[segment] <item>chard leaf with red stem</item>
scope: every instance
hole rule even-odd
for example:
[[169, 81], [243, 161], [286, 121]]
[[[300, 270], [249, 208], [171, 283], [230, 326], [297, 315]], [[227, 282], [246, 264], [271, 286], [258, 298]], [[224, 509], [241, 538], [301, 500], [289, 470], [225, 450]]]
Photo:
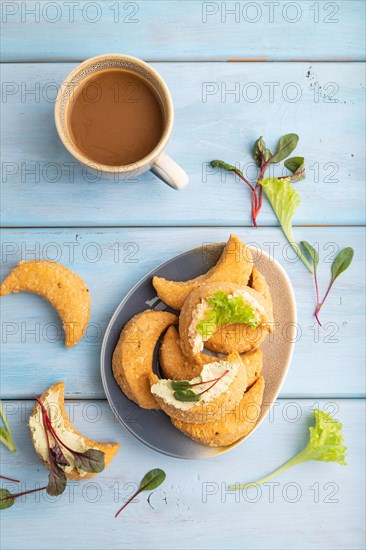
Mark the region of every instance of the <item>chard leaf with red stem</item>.
[[154, 490], [162, 484], [166, 478], [166, 474], [161, 468], [156, 468], [149, 471], [143, 478], [140, 484], [139, 488], [118, 511], [115, 515], [116, 518], [125, 507], [139, 494], [143, 491]]
[[82, 453], [77, 452], [73, 452], [75, 466], [80, 469], [86, 472], [94, 473], [98, 473], [104, 470], [105, 464], [104, 460], [105, 456], [105, 453], [97, 449], [89, 449]]
[[174, 391], [174, 398], [179, 401], [184, 402], [196, 402], [200, 401], [200, 395], [197, 394], [193, 391], [189, 389], [180, 389], [182, 390], [178, 390]]
[[63, 466], [68, 466], [70, 465], [68, 461], [62, 451], [57, 441], [55, 440], [53, 448], [50, 449], [52, 455], [55, 463], [58, 465]]
[[15, 499], [12, 495], [9, 490], [2, 488], [0, 490], [0, 510], [3, 510], [11, 507], [14, 503]]
[[0, 478], [9, 481], [16, 483], [20, 483], [20, 480], [12, 478], [6, 476], [0, 475]]
[[320, 302], [318, 301], [317, 307], [315, 312], [315, 316], [320, 326], [322, 326], [318, 318], [318, 315], [325, 302], [336, 279], [348, 268], [352, 261], [354, 255], [354, 251], [352, 247], [348, 247], [343, 250], [342, 249], [333, 262], [331, 270], [332, 277], [330, 283], [322, 301]]
[[7, 489], [0, 489], [0, 510], [6, 509], [10, 507], [14, 504], [15, 499], [21, 496], [37, 492], [42, 491], [46, 489], [46, 487], [42, 487], [34, 489], [26, 491], [25, 491], [15, 494], [10, 493]]
[[332, 278], [333, 283], [336, 279], [336, 278], [348, 268], [352, 261], [354, 255], [354, 251], [352, 247], [347, 247], [340, 252], [335, 259], [332, 265], [331, 272]]
[[316, 270], [319, 262], [319, 257], [317, 252], [309, 243], [305, 241], [301, 241], [300, 244], [301, 249], [304, 256], [308, 261], [310, 263], [312, 262], [314, 266], [314, 270]]
[[66, 488], [67, 480], [65, 473], [61, 469], [57, 464], [53, 463], [51, 466], [51, 470], [48, 477], [48, 484], [46, 489], [47, 493], [51, 496], [58, 496], [62, 494]]
[[319, 304], [319, 291], [317, 277], [317, 268], [319, 261], [319, 257], [318, 253], [309, 243], [305, 241], [300, 241], [300, 248], [302, 252], [303, 256], [308, 262], [313, 264], [313, 274], [315, 287], [316, 297], [316, 309], [315, 316], [318, 323], [321, 326], [318, 316], [317, 311]]
[[297, 182], [302, 180], [306, 178], [305, 170], [304, 157], [292, 157], [292, 158], [285, 160], [284, 164], [287, 169], [293, 173], [294, 174], [290, 177], [292, 182]]
[[[255, 183], [251, 184], [244, 176], [241, 171], [234, 166], [219, 160], [210, 161], [212, 166], [221, 168], [232, 172], [239, 176], [251, 190], [251, 210], [253, 226], [257, 228], [257, 218], [262, 206], [263, 194], [263, 190], [262, 181], [270, 182], [269, 177], [264, 181], [265, 172], [269, 165], [273, 163], [277, 163], [287, 158], [297, 146], [299, 139], [297, 134], [291, 133], [281, 137], [278, 143], [274, 154], [268, 149], [262, 136], [256, 140], [251, 154], [260, 170]], [[295, 157], [288, 160], [287, 165], [288, 169], [294, 173], [291, 177], [272, 178], [273, 181], [279, 180], [290, 181], [299, 181], [305, 178], [304, 158], [300, 157]], [[288, 223], [282, 224], [281, 224], [288, 239], [291, 243], [292, 235], [292, 230]], [[291, 210], [289, 215], [285, 212], [280, 213], [274, 210], [278, 217], [291, 217]], [[296, 243], [291, 244], [301, 258], [301, 254]], [[266, 193], [272, 205], [275, 199], [271, 200], [267, 191]], [[308, 262], [304, 261], [305, 265], [312, 271], [309, 266]]]
[[292, 133], [285, 135], [281, 137], [277, 145], [275, 153], [271, 158], [271, 163], [275, 164], [280, 162], [288, 157], [296, 147], [298, 143], [299, 139], [299, 135]]
[[[52, 425], [46, 409], [40, 398], [35, 397], [41, 409], [42, 420], [47, 444], [50, 470], [48, 478], [48, 484], [46, 488], [47, 493], [51, 496], [57, 496], [63, 493], [66, 487], [67, 479], [65, 474], [56, 461], [58, 455], [57, 448], [50, 448], [49, 431], [51, 434], [57, 446], [57, 437]], [[61, 448], [60, 450], [62, 455]]]
[[259, 168], [260, 167], [265, 163], [268, 162], [272, 155], [271, 151], [267, 148], [264, 140], [262, 136], [255, 142], [252, 154], [255, 161]]
[[[200, 396], [208, 391], [220, 381], [223, 377], [229, 373], [229, 370], [226, 370], [222, 375], [218, 377], [211, 380], [190, 384], [189, 382], [181, 381], [171, 381], [172, 389], [178, 388], [177, 391], [174, 391], [174, 398], [180, 401], [191, 402], [200, 401]], [[212, 383], [209, 387], [198, 393], [196, 393], [188, 388], [196, 386], [206, 385], [208, 383]], [[185, 383], [185, 386], [181, 385], [181, 382]]]
[[223, 161], [218, 159], [216, 160], [212, 160], [210, 164], [211, 164], [212, 167], [216, 167], [221, 168], [228, 171], [238, 172], [241, 173], [241, 172], [238, 168]]

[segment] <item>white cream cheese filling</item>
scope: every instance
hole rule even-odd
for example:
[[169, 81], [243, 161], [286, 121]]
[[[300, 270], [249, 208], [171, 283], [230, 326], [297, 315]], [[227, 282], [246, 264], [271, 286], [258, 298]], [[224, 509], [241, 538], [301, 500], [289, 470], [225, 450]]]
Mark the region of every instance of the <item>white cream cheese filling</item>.
[[[221, 377], [226, 370], [230, 371], [226, 375], [221, 378], [214, 386], [203, 394], [199, 402], [186, 402], [180, 401], [175, 398], [171, 380], [162, 379], [151, 387], [152, 393], [174, 407], [183, 411], [186, 411], [203, 402], [208, 403], [223, 393], [227, 392], [229, 387], [238, 373], [238, 364], [227, 361], [217, 361], [203, 366], [200, 376], [188, 381], [192, 384], [215, 379]], [[210, 387], [211, 383], [207, 382], [208, 383], [190, 388], [197, 394]]]
[[[77, 452], [84, 452], [92, 447], [86, 446], [84, 438], [68, 428], [66, 428], [65, 424], [58, 401], [59, 397], [59, 392], [55, 391], [50, 391], [43, 403], [45, 408], [49, 416], [52, 425], [56, 433], [65, 444], [73, 450]], [[37, 453], [41, 456], [43, 460], [49, 464], [49, 455], [46, 436], [43, 421], [41, 408], [38, 404], [35, 414], [30, 416], [29, 426], [32, 433], [34, 446]], [[63, 453], [70, 465], [68, 466], [60, 466], [66, 473], [70, 473], [75, 467], [74, 459], [72, 454], [60, 444]], [[50, 447], [54, 447], [54, 439], [48, 431]], [[81, 469], [76, 468], [81, 477], [85, 476], [87, 472]]]

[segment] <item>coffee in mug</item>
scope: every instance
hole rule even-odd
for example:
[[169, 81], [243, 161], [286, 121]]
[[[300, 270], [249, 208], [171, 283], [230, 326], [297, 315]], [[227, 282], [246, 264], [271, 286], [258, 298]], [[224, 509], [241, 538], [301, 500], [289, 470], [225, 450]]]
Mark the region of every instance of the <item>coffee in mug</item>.
[[152, 86], [142, 77], [124, 69], [113, 69], [97, 73], [82, 83], [75, 93], [70, 104], [68, 118], [69, 131], [75, 145], [85, 156], [98, 163], [113, 166], [127, 165], [141, 160], [154, 150], [162, 136], [164, 128], [164, 115], [161, 103]]
[[173, 129], [174, 115], [173, 103], [167, 86], [163, 79], [150, 65], [134, 57], [117, 54], [108, 54], [92, 58], [82, 63], [71, 72], [62, 84], [57, 97], [55, 107], [55, 118], [57, 130], [62, 141], [71, 154], [82, 163], [101, 172], [121, 174], [125, 180], [130, 175], [135, 176], [150, 170], [166, 183], [175, 189], [182, 189], [188, 182], [188, 176], [180, 166], [165, 153]]

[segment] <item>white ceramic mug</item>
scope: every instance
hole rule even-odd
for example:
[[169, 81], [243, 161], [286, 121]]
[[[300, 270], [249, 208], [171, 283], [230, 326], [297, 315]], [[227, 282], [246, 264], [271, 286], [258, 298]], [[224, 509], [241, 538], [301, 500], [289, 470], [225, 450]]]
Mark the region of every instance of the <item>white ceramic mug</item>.
[[[168, 185], [177, 190], [183, 189], [188, 184], [188, 177], [185, 171], [171, 158], [165, 152], [173, 129], [174, 115], [173, 102], [168, 87], [160, 75], [149, 65], [140, 59], [130, 56], [118, 54], [106, 54], [88, 59], [76, 67], [66, 78], [60, 88], [55, 105], [55, 120], [58, 133], [63, 143], [70, 153], [79, 161], [90, 167], [99, 171], [117, 174], [122, 174], [126, 178], [130, 175], [138, 175], [150, 170]], [[129, 165], [112, 166], [96, 163], [83, 154], [75, 145], [68, 130], [68, 109], [77, 88], [88, 78], [93, 74], [108, 69], [119, 69], [125, 69], [145, 78], [154, 89], [160, 100], [162, 106], [165, 124], [162, 136], [156, 147], [146, 156], [142, 159]]]

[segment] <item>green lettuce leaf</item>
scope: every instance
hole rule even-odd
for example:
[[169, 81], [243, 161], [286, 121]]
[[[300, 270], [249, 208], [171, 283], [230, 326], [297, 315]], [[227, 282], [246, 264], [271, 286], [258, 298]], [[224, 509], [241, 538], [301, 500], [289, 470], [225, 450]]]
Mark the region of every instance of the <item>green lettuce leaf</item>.
[[0, 426], [0, 442], [4, 444], [10, 451], [15, 452], [16, 450], [14, 443], [12, 434], [3, 406], [1, 400], [0, 402], [0, 417], [2, 421], [4, 426]]
[[306, 267], [313, 273], [313, 267], [304, 256], [296, 242], [293, 234], [292, 219], [300, 203], [300, 198], [297, 192], [290, 183], [291, 177], [281, 179], [275, 178], [267, 178], [259, 181], [281, 225], [283, 232], [294, 250]]
[[315, 460], [315, 461], [334, 462], [342, 466], [346, 465], [346, 460], [347, 448], [344, 444], [344, 440], [342, 430], [342, 423], [332, 418], [331, 414], [319, 409], [317, 409], [312, 412], [315, 419], [315, 425], [309, 428], [309, 440], [305, 448], [283, 465], [267, 476], [255, 482], [241, 484], [237, 483], [229, 486], [229, 490], [246, 489], [253, 485], [262, 484], [285, 471], [289, 468], [304, 462]]
[[212, 335], [220, 325], [239, 323], [246, 324], [255, 329], [259, 323], [258, 318], [252, 306], [245, 302], [244, 298], [241, 296], [229, 297], [224, 291], [217, 291], [213, 297], [207, 299], [210, 309], [205, 312], [205, 317], [196, 326], [197, 331], [207, 340]]

